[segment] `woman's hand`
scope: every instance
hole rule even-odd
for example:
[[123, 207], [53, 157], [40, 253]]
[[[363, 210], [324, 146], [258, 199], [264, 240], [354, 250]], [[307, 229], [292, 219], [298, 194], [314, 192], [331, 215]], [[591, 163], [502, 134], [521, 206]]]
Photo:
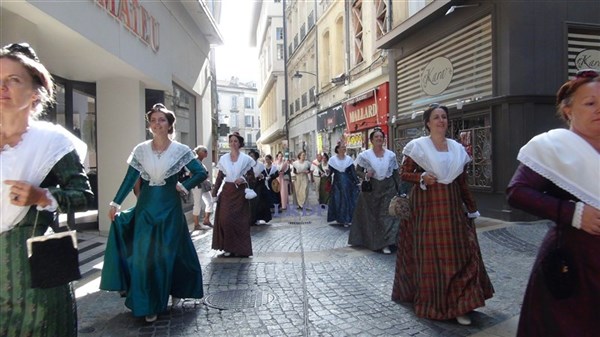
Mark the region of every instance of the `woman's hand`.
[[46, 195], [46, 189], [41, 187], [35, 186], [25, 181], [9, 180], [5, 180], [4, 183], [10, 186], [9, 196], [11, 204], [18, 206], [26, 206], [37, 205], [41, 207], [45, 207], [51, 204], [51, 200], [48, 199]]
[[423, 175], [423, 181], [424, 181], [426, 185], [432, 185], [436, 183], [437, 183], [437, 178], [434, 174], [427, 172]]
[[246, 182], [247, 181], [243, 178], [238, 178], [235, 180], [235, 184], [238, 185], [245, 184]]
[[113, 222], [118, 211], [116, 206], [110, 206], [108, 214], [109, 219]]
[[366, 175], [365, 173], [365, 177], [370, 179], [371, 178], [374, 176], [374, 171], [370, 170], [367, 170]]
[[588, 233], [592, 235], [600, 235], [600, 210], [597, 209], [587, 204], [584, 204], [581, 221], [581, 229]]

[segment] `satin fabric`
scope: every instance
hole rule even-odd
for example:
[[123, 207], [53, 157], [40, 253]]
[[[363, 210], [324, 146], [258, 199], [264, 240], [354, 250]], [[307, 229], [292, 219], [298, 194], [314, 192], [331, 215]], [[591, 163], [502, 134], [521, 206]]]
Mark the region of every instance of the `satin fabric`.
[[[197, 254], [190, 237], [186, 220], [182, 209], [181, 200], [176, 189], [177, 174], [165, 178], [165, 184], [160, 186], [150, 186], [148, 181], [142, 179], [136, 206], [118, 214], [111, 226], [105, 253], [100, 289], [115, 291], [127, 291], [125, 305], [132, 310], [132, 314], [139, 317], [161, 313], [167, 309], [169, 295], [180, 298], [203, 298], [202, 273]], [[185, 165], [193, 173], [192, 177], [184, 182], [185, 187], [190, 189], [206, 178], [206, 173], [195, 159]], [[139, 178], [139, 172], [130, 166], [122, 186], [115, 200], [120, 201], [124, 198], [120, 193]]]

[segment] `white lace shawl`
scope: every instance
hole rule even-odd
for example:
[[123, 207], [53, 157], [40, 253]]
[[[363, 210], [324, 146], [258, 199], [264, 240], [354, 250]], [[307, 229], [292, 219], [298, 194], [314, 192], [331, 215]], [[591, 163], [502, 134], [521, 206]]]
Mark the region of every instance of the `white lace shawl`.
[[374, 174], [373, 178], [379, 180], [383, 180], [392, 176], [393, 170], [398, 169], [398, 165], [395, 153], [389, 150], [384, 149], [384, 153], [383, 157], [377, 157], [375, 153], [371, 148], [362, 152], [358, 155], [355, 161], [355, 164], [364, 168], [368, 170], [373, 170]]
[[354, 162], [350, 156], [346, 155], [345, 155], [344, 159], [339, 159], [337, 155], [336, 156], [332, 156], [328, 161], [328, 165], [340, 172], [344, 172], [349, 166], [354, 164]]
[[262, 163], [258, 161], [255, 161], [255, 165], [253, 167], [253, 171], [255, 176], [257, 176], [262, 173], [265, 169], [265, 165]]
[[9, 202], [10, 187], [2, 182], [6, 180], [21, 180], [26, 181], [35, 186], [39, 186], [57, 162], [70, 152], [76, 150], [82, 163], [84, 162], [87, 152], [87, 145], [61, 126], [47, 122], [30, 120], [28, 129], [23, 135], [21, 141], [14, 147], [6, 146], [0, 154], [0, 199], [1, 211], [0, 232], [9, 231], [24, 218], [30, 206], [15, 206]]
[[576, 197], [583, 202], [596, 208], [600, 208], [600, 154], [588, 142], [572, 131], [565, 129], [554, 129], [536, 136], [520, 149], [517, 159], [522, 163], [537, 173], [548, 179], [558, 186]]
[[149, 186], [161, 186], [166, 184], [165, 179], [179, 172], [183, 167], [197, 157], [189, 147], [176, 141], [172, 141], [168, 148], [161, 154], [160, 158], [152, 152], [151, 139], [137, 145], [133, 150], [127, 161], [128, 164], [138, 171], [143, 179], [149, 181]]
[[255, 161], [249, 156], [243, 153], [240, 153], [236, 162], [232, 162], [230, 153], [227, 153], [220, 158], [217, 165], [218, 169], [225, 174], [224, 182], [235, 182], [239, 178], [240, 178], [249, 170], [253, 168]]
[[422, 168], [427, 172], [433, 173], [437, 178], [437, 183], [448, 184], [452, 183], [464, 170], [464, 166], [472, 160], [465, 150], [463, 145], [451, 139], [447, 139], [448, 151], [449, 155], [444, 157], [440, 155], [429, 136], [424, 136], [411, 141], [403, 148], [403, 154], [411, 158]]

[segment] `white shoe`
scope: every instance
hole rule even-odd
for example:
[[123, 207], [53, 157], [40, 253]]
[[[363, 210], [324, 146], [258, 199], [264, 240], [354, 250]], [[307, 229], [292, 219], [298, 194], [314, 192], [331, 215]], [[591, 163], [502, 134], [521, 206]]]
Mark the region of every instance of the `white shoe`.
[[224, 252], [222, 255], [222, 256], [227, 257], [231, 256], [231, 253], [229, 252]]
[[157, 320], [157, 315], [146, 315], [145, 317], [145, 321], [149, 323], [151, 323]]
[[181, 302], [181, 298], [176, 297], [172, 297], [172, 303], [171, 307], [175, 307], [176, 306]]
[[389, 246], [387, 246], [382, 249], [383, 254], [391, 254], [391, 250], [390, 250]]
[[464, 315], [461, 315], [456, 317], [457, 322], [461, 325], [471, 325], [471, 320], [468, 316]]

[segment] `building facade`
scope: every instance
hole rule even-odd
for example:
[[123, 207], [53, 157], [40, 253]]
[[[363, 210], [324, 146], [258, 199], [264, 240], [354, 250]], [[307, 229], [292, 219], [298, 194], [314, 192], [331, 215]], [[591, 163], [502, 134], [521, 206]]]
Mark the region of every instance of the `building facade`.
[[257, 83], [257, 106], [260, 112], [260, 137], [257, 141], [257, 146], [261, 154], [269, 154], [274, 155], [279, 151], [284, 152], [287, 148], [287, 127], [284, 63], [285, 53], [283, 15], [283, 2], [265, 0], [255, 2], [251, 27], [251, 45], [257, 48], [258, 54], [259, 77]]
[[228, 135], [234, 132], [238, 132], [244, 139], [244, 150], [248, 151], [253, 149], [258, 150], [256, 141], [260, 136], [260, 112], [256, 105], [257, 97], [257, 90], [255, 82], [241, 83], [236, 77], [232, 77], [229, 81], [217, 80], [218, 104], [218, 116], [219, 130], [218, 145], [219, 157], [224, 154], [230, 151], [229, 144]]
[[421, 115], [430, 103], [438, 103], [450, 107], [449, 137], [462, 141], [472, 150], [473, 160], [469, 168], [469, 183], [476, 196], [482, 215], [507, 220], [531, 219], [522, 212], [510, 208], [505, 201], [505, 190], [518, 163], [516, 159], [520, 147], [536, 134], [565, 125], [556, 117], [555, 94], [560, 85], [582, 68], [600, 69], [600, 25], [597, 14], [600, 10], [600, 2], [576, 2], [560, 1], [540, 3], [533, 1], [423, 1], [419, 9], [403, 2], [393, 2], [394, 21], [391, 30], [377, 40], [377, 47], [389, 51], [390, 105], [389, 127], [394, 149], [400, 154], [407, 141], [425, 134]]
[[[57, 105], [44, 117], [65, 126], [88, 144], [88, 170], [97, 201], [97, 211], [93, 215], [100, 232], [108, 232], [110, 223], [104, 215], [126, 172], [127, 166], [126, 160], [134, 146], [148, 138], [144, 115], [154, 103], [162, 102], [177, 114], [176, 135], [177, 140], [192, 147], [201, 142], [210, 146], [212, 141], [210, 126], [212, 117], [211, 69], [208, 61], [211, 44], [219, 44], [223, 41], [205, 1], [193, 2], [178, 1], [164, 2], [106, 1], [89, 0], [74, 2], [29, 1], [1, 2], [0, 21], [0, 43], [27, 42], [33, 46], [41, 59], [57, 81]], [[132, 195], [124, 203], [124, 207], [132, 206], [134, 201]]]

